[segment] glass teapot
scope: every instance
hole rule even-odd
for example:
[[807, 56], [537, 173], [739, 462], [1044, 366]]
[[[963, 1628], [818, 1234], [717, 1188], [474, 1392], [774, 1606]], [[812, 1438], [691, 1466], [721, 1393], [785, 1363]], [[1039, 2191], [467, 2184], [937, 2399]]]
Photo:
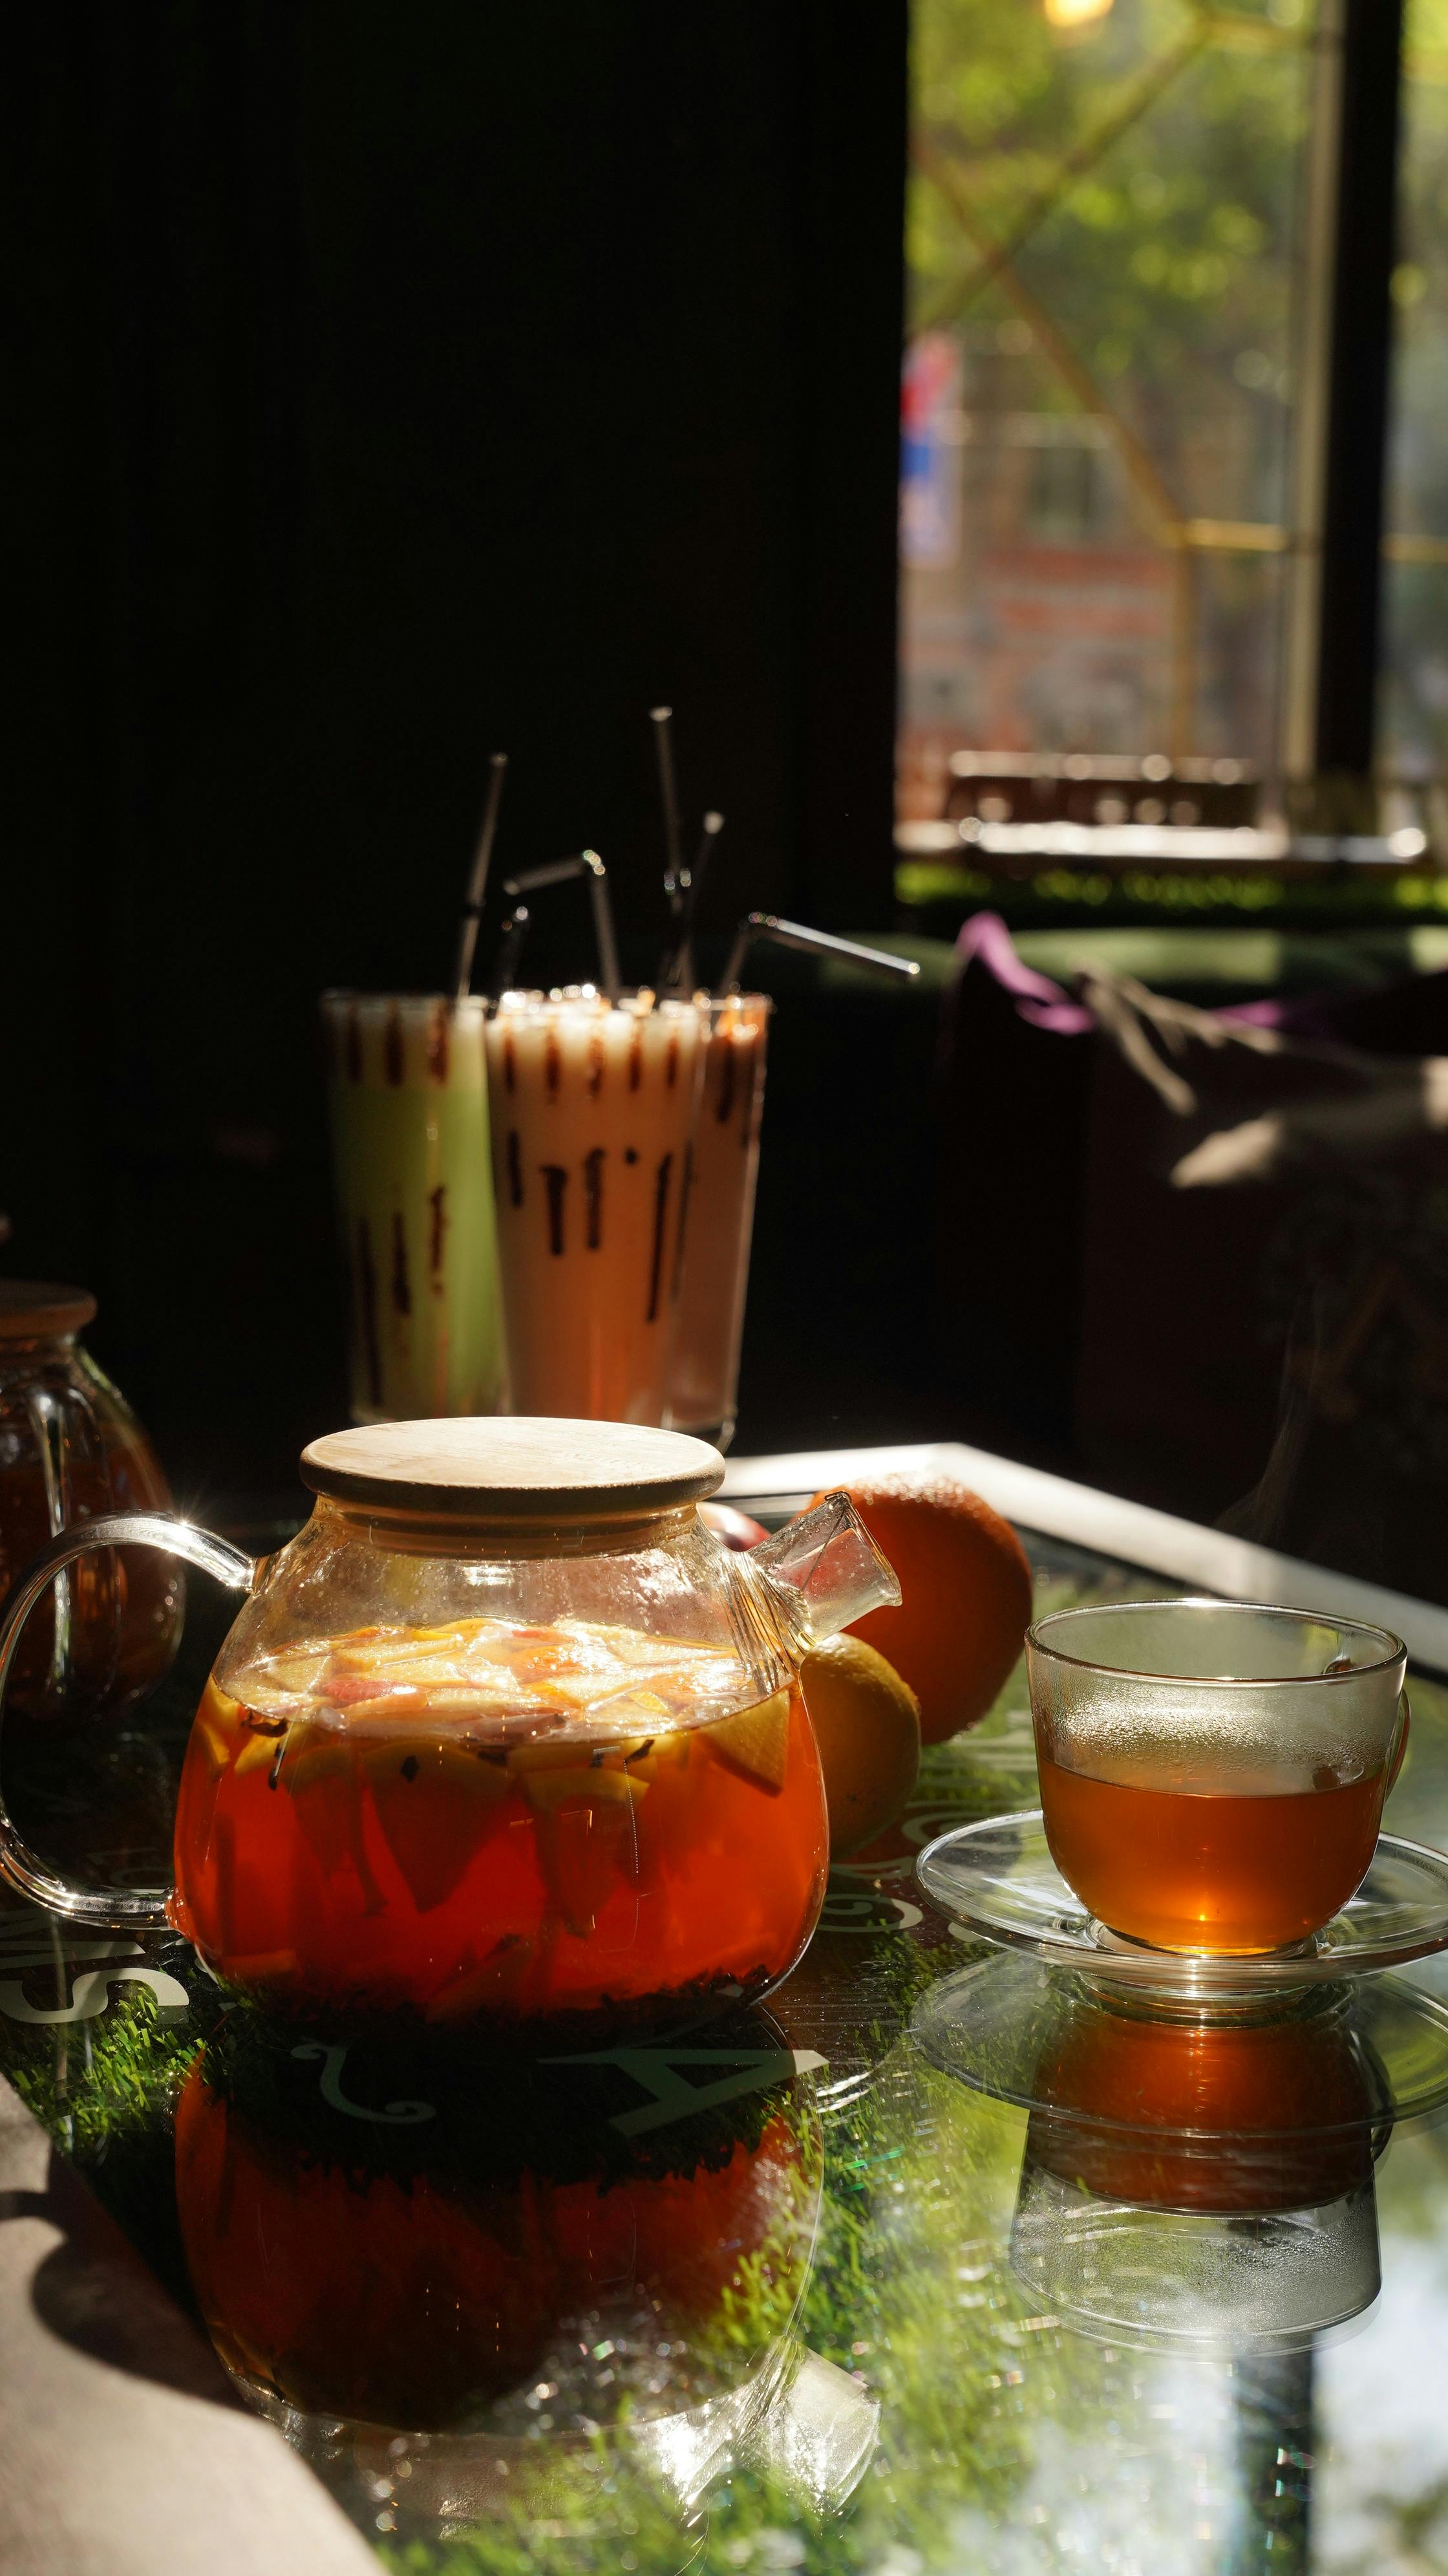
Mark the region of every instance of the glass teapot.
[[248, 1596], [218, 1658], [193, 1726], [181, 1777], [170, 1895], [71, 1889], [29, 1851], [0, 1807], [0, 1868], [23, 1893], [74, 1918], [134, 1928], [176, 1926], [223, 1982], [292, 2009], [408, 2011], [441, 2028], [483, 2017], [514, 2023], [603, 2012], [623, 2021], [763, 1994], [788, 1973], [810, 1938], [824, 1893], [829, 1851], [820, 1760], [795, 1676], [806, 1652], [900, 1590], [844, 1495], [835, 1495], [746, 1555], [722, 1547], [695, 1510], [724, 1474], [717, 1451], [685, 1435], [601, 1422], [512, 1417], [390, 1423], [320, 1437], [301, 1456], [316, 1509], [295, 1540], [258, 1564], [213, 1535], [159, 1515], [100, 1518], [50, 1545], [16, 1586], [0, 1618], [0, 1693], [26, 1616], [62, 1568], [96, 1545], [154, 1545]]
[[[167, 1510], [171, 1497], [161, 1467], [133, 1413], [77, 1338], [96, 1313], [96, 1300], [84, 1288], [8, 1278], [0, 1282], [0, 1592], [20, 1574], [45, 1540], [80, 1522], [126, 1509]], [[74, 1577], [62, 1572], [41, 1603], [17, 1654], [10, 1689], [11, 1711], [28, 1722], [118, 1714], [162, 1679], [172, 1660], [181, 1618], [182, 1577], [152, 1554], [95, 1549]]]

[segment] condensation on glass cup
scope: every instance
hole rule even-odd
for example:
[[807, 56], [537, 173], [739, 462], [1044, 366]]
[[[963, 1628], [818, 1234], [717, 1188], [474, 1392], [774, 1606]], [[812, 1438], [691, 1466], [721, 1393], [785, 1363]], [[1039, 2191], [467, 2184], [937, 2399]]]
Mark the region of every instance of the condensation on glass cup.
[[502, 1391], [502, 1337], [489, 1157], [483, 998], [337, 992], [322, 997], [337, 1204], [348, 1291], [351, 1411], [359, 1423], [483, 1413], [497, 1409]]
[[670, 1393], [670, 1419], [675, 1426], [727, 1443], [734, 1424], [757, 1179], [771, 1001], [763, 994], [732, 994], [707, 1003], [708, 1031], [689, 1162], [689, 1182]]

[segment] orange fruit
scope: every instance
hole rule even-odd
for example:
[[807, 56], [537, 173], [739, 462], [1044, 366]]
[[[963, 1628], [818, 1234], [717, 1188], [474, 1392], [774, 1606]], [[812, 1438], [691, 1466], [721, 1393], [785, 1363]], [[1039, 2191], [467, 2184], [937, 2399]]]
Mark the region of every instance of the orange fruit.
[[848, 1489], [850, 1500], [901, 1584], [902, 1604], [871, 1611], [850, 1631], [885, 1655], [919, 1698], [922, 1742], [938, 1743], [982, 1718], [998, 1695], [1021, 1649], [1032, 1606], [1031, 1568], [1014, 1529], [981, 1498], [963, 1484], [944, 1478], [921, 1484], [898, 1478]]
[[846, 1634], [831, 1640], [807, 1656], [800, 1672], [800, 1685], [818, 1745], [826, 1793], [831, 1857], [837, 1860], [866, 1845], [904, 1812], [917, 1776], [921, 1743], [919, 1706], [914, 1693], [885, 1658], [860, 1637]]
[[698, 1506], [699, 1517], [720, 1541], [731, 1550], [747, 1551], [764, 1539], [767, 1534], [761, 1524], [734, 1506], [705, 1502]]

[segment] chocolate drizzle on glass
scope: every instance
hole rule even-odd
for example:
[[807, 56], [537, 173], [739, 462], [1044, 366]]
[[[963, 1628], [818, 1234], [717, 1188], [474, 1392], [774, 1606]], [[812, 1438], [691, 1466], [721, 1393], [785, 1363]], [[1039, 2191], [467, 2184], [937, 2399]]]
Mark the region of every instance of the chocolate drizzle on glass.
[[583, 1174], [585, 1210], [585, 1239], [588, 1250], [598, 1250], [602, 1242], [603, 1170], [607, 1150], [596, 1146], [584, 1157]]
[[386, 1080], [390, 1086], [400, 1087], [405, 1079], [405, 1043], [400, 1011], [394, 1006], [388, 1016], [384, 1039], [384, 1067]]
[[555, 1257], [562, 1257], [565, 1249], [564, 1228], [564, 1208], [566, 1187], [569, 1175], [566, 1167], [554, 1164], [545, 1164], [540, 1167], [546, 1185], [550, 1253]]
[[412, 1309], [412, 1302], [407, 1254], [405, 1221], [401, 1212], [395, 1211], [392, 1220], [392, 1250], [391, 1297], [394, 1310], [401, 1317], [410, 1316]]
[[673, 1154], [665, 1154], [659, 1163], [655, 1184], [653, 1238], [646, 1320], [652, 1324], [658, 1317], [662, 1276], [666, 1218], [673, 1161]]
[[492, 1094], [497, 1211], [512, 1401], [520, 1412], [592, 1415], [644, 1422], [664, 1419], [679, 1252], [682, 1181], [708, 1025], [702, 1000], [662, 1000], [648, 989], [614, 1001], [592, 985], [545, 993], [510, 989], [500, 997], [485, 1032]]

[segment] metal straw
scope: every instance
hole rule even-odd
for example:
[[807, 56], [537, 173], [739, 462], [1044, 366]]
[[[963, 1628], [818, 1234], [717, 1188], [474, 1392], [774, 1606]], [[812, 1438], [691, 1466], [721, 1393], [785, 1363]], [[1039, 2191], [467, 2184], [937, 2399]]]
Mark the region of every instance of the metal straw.
[[723, 813], [711, 810], [704, 815], [698, 849], [692, 868], [683, 870], [681, 882], [683, 900], [676, 916], [676, 936], [666, 948], [660, 969], [660, 986], [666, 991], [692, 986], [694, 979], [692, 936], [701, 886], [718, 836], [724, 825]]
[[741, 967], [749, 948], [759, 941], [769, 941], [787, 948], [841, 958], [858, 965], [912, 979], [920, 972], [918, 962], [871, 948], [761, 912], [750, 913], [740, 924], [720, 984], [725, 993], [738, 990]]
[[672, 707], [660, 706], [650, 710], [650, 720], [654, 724], [664, 828], [666, 863], [664, 884], [671, 914], [677, 920], [683, 908], [683, 886], [686, 881], [682, 867], [678, 812], [671, 739]]
[[530, 919], [528, 907], [519, 899], [503, 924], [494, 970], [493, 991], [495, 996], [515, 987], [520, 956]]
[[600, 963], [602, 988], [611, 1004], [618, 1003], [621, 986], [619, 960], [605, 863], [595, 851], [585, 850], [582, 854], [583, 865], [589, 872], [589, 890]]
[[[595, 851], [586, 850], [580, 854], [540, 866], [504, 880], [504, 891], [514, 902], [514, 913], [504, 932], [505, 944], [516, 929], [518, 935], [508, 950], [508, 973], [515, 971], [517, 952], [530, 917], [526, 907], [517, 903], [518, 896], [552, 885], [587, 877], [599, 962], [599, 984], [611, 1003], [618, 1001], [621, 984], [619, 961], [605, 862]], [[495, 973], [495, 989], [507, 989], [496, 981], [502, 959]]]
[[508, 756], [500, 751], [492, 756], [488, 795], [460, 922], [453, 988], [459, 1000], [465, 998], [470, 989], [475, 953]]

